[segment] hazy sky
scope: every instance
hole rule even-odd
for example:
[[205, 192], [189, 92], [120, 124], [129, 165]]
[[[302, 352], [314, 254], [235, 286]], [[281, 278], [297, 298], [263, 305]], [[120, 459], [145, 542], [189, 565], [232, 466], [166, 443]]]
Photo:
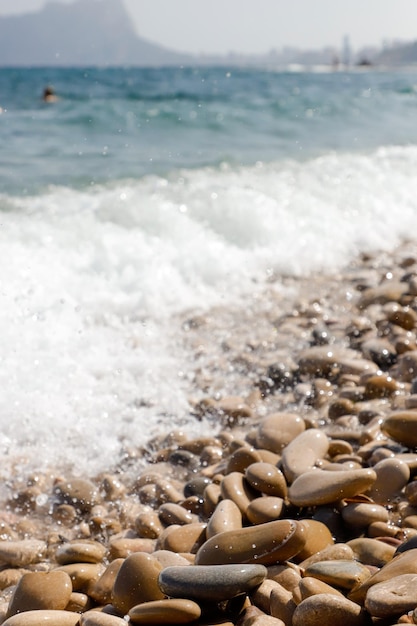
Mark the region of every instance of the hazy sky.
[[[226, 53], [230, 51], [254, 53], [260, 53], [287, 45], [305, 48], [318, 48], [326, 45], [340, 46], [344, 35], [349, 34], [352, 46], [356, 49], [367, 44], [380, 45], [383, 40], [401, 39], [406, 41], [417, 39], [417, 0], [123, 0], [133, 19], [139, 34], [155, 42], [180, 51], [196, 53]], [[47, 0], [0, 0], [0, 16], [38, 10], [46, 4]], [[74, 0], [54, 0], [61, 2], [70, 2]]]

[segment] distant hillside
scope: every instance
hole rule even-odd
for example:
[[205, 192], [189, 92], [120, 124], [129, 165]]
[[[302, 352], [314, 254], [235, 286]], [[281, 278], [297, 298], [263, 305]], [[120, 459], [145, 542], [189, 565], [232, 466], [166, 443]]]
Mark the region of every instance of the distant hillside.
[[194, 59], [190, 56], [176, 53], [145, 40], [137, 36], [121, 0], [76, 0], [73, 4], [50, 3], [42, 10], [35, 13], [0, 18], [0, 66], [112, 66], [123, 65], [156, 66], [189, 63]]

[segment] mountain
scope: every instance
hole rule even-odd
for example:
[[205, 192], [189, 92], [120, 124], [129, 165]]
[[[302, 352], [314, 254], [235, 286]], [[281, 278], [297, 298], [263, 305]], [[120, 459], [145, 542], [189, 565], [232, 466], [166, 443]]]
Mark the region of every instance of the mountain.
[[122, 65], [155, 66], [184, 64], [193, 62], [193, 56], [175, 52], [138, 37], [121, 0], [77, 0], [71, 4], [49, 3], [40, 11], [17, 16], [0, 17], [0, 66], [118, 66]]

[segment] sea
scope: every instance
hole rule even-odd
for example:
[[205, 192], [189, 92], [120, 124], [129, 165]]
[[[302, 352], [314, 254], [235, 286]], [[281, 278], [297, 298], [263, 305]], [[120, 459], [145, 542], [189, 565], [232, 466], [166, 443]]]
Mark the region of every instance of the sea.
[[[340, 71], [219, 67], [133, 68], [0, 69], [0, 473], [47, 467], [77, 467], [77, 471], [91, 474], [117, 464], [127, 445], [139, 448], [150, 438], [177, 428], [191, 434], [212, 434], [213, 424], [196, 420], [190, 410], [189, 398], [194, 359], [177, 330], [176, 320], [188, 314], [203, 314], [214, 307], [249, 306], [254, 292], [261, 292], [273, 277], [278, 290], [281, 277], [340, 271], [361, 253], [392, 249], [406, 239], [417, 240], [417, 70], [388, 71], [362, 67]], [[59, 99], [51, 104], [41, 100], [44, 86], [52, 85]]]

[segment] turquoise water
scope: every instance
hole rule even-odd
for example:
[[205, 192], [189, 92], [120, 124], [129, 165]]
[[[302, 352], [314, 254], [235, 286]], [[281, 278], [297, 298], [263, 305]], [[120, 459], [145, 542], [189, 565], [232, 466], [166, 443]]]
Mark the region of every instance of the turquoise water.
[[[76, 463], [80, 471], [100, 468], [116, 458], [127, 435], [131, 445], [140, 445], [149, 435], [177, 426], [195, 428], [188, 402], [194, 364], [177, 331], [176, 315], [242, 302], [245, 308], [273, 275], [278, 290], [281, 276], [339, 270], [360, 252], [391, 248], [417, 233], [417, 75], [397, 72], [283, 73], [237, 69], [184, 69], [130, 69], [0, 70], [0, 328], [0, 456], [5, 473], [17, 457], [21, 464]], [[41, 102], [42, 90], [50, 82], [61, 99], [52, 105]]]
[[[0, 191], [16, 194], [38, 192], [50, 183], [78, 188], [132, 177], [136, 179], [147, 174], [165, 175], [178, 168], [218, 167], [223, 163], [234, 165], [250, 165], [260, 161], [270, 162], [290, 158], [303, 160], [331, 151], [367, 151], [382, 145], [405, 145], [417, 141], [415, 118], [417, 109], [416, 82], [414, 74], [365, 72], [337, 73], [279, 73], [239, 69], [183, 69], [32, 69], [0, 69], [0, 105], [5, 111], [0, 118], [0, 137], [3, 148], [0, 163]], [[44, 85], [52, 83], [62, 99], [53, 106], [44, 104], [40, 98]]]

